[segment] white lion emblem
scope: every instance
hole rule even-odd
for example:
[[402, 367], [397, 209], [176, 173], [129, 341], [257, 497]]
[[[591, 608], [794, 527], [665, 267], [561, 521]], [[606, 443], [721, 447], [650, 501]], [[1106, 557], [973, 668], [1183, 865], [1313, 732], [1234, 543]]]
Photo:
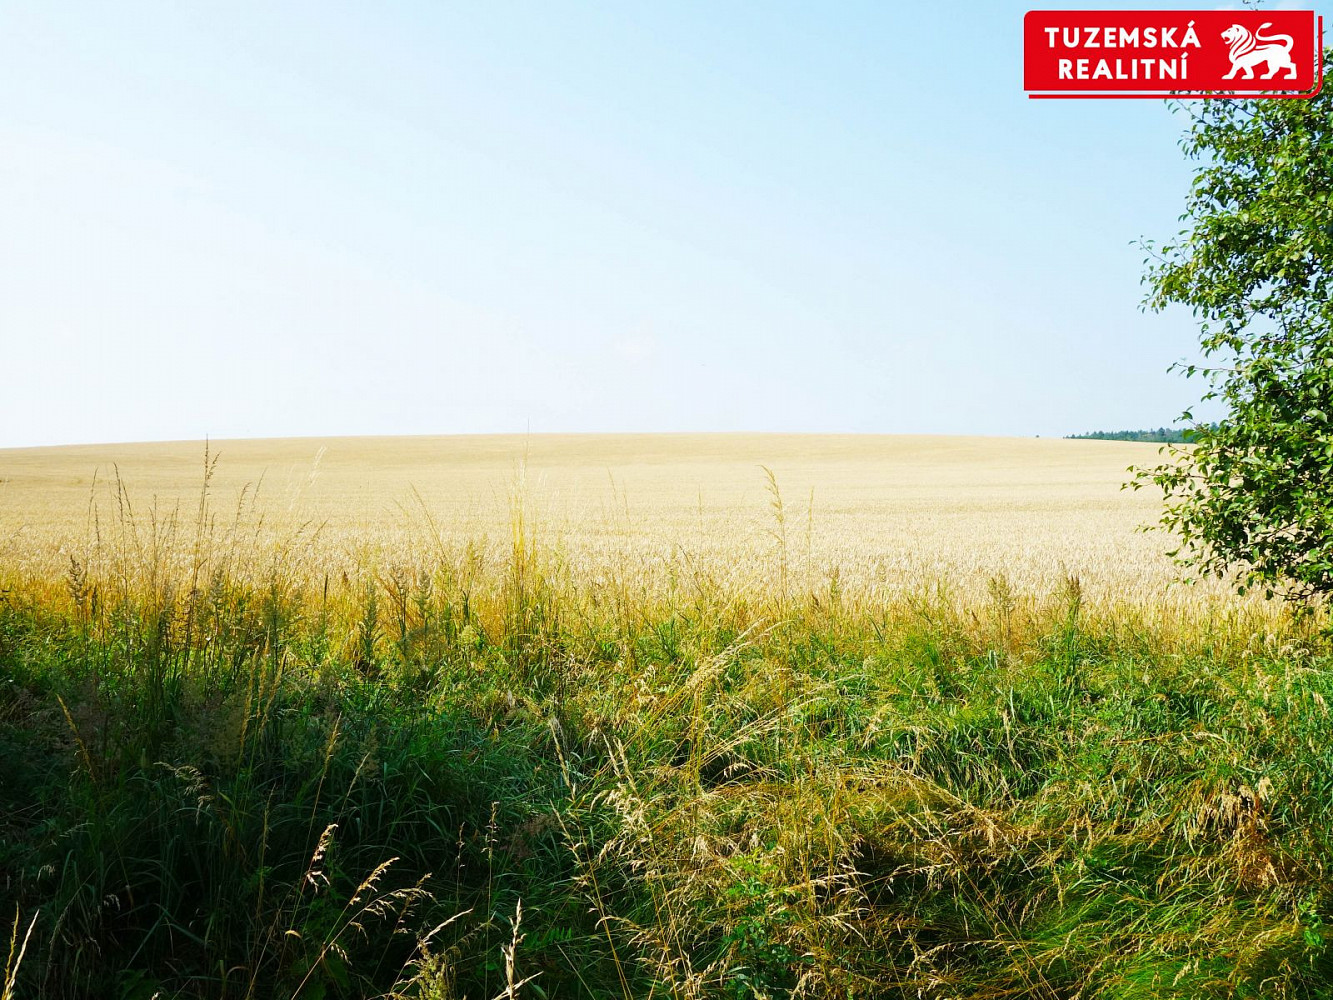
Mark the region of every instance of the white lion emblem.
[[1253, 34], [1240, 24], [1234, 24], [1220, 35], [1230, 46], [1229, 56], [1232, 64], [1231, 69], [1222, 79], [1232, 79], [1242, 70], [1244, 79], [1253, 79], [1255, 67], [1267, 63], [1268, 69], [1261, 79], [1273, 79], [1281, 69], [1287, 70], [1285, 79], [1296, 79], [1297, 67], [1290, 55], [1293, 44], [1292, 36], [1282, 34], [1266, 36], [1259, 34], [1271, 26], [1271, 22], [1266, 22]]

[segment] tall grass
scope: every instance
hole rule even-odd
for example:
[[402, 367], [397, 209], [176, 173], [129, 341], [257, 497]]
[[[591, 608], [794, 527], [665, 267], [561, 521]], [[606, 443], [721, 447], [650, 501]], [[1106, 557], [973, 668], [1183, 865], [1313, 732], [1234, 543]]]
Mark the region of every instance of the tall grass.
[[965, 601], [939, 579], [890, 601], [840, 590], [836, 568], [817, 566], [795, 544], [775, 475], [768, 472], [774, 547], [766, 585], [724, 587], [702, 564], [673, 585], [637, 590], [627, 574], [582, 575], [540, 532], [521, 482], [516, 485], [506, 554], [450, 543], [427, 523], [411, 560], [366, 553], [344, 573], [329, 574], [316, 527], [270, 532], [249, 496], [223, 518], [214, 511], [209, 460], [197, 509], [140, 510], [119, 483], [111, 518], [92, 510], [87, 542], [69, 548], [64, 578], [9, 570], [0, 601], [0, 911], [14, 915], [3, 989], [7, 997], [934, 997], [1313, 997], [1333, 995], [1331, 654], [1322, 614], [1299, 617], [1253, 604], [1201, 603], [1184, 613], [1088, 599], [1079, 579], [1054, 573], [1046, 592], [1023, 592], [1001, 577]]

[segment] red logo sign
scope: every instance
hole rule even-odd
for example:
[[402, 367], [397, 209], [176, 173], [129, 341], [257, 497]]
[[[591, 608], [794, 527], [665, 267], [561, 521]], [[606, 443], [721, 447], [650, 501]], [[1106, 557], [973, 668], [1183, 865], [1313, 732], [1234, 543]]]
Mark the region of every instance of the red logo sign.
[[1322, 85], [1322, 20], [1312, 11], [1203, 10], [1199, 11], [1050, 11], [1029, 11], [1024, 18], [1024, 88], [1031, 97], [1312, 97]]

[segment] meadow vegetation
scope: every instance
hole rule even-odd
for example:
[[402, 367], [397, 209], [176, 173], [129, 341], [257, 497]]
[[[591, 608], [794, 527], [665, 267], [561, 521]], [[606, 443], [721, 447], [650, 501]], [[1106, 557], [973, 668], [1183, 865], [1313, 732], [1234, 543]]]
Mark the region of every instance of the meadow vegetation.
[[[70, 455], [3, 454], [0, 498], [0, 905], [12, 933], [0, 994], [9, 997], [768, 997], [1333, 997], [1333, 741], [1328, 740], [1333, 654], [1322, 610], [1303, 613], [1207, 587], [1168, 589], [1162, 541], [1131, 531], [1155, 500], [1115, 489], [1126, 465], [1117, 442], [998, 442], [983, 462], [984, 444], [936, 439], [894, 463], [872, 444], [771, 443], [764, 469], [733, 441], [711, 444], [738, 474], [701, 483], [696, 468], [662, 458], [609, 478], [603, 513], [576, 523], [568, 511], [592, 508], [538, 442], [489, 499], [459, 467], [436, 472], [476, 504], [441, 504], [432, 485], [352, 510], [347, 492], [257, 502], [193, 449], [193, 497], [141, 496], [109, 467], [95, 485], [57, 471]], [[633, 478], [667, 484], [640, 505]]]

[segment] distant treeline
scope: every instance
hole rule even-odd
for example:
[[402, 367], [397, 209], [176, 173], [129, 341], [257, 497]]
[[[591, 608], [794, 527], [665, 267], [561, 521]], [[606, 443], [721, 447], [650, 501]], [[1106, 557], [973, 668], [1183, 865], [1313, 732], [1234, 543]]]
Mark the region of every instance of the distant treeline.
[[1192, 435], [1190, 430], [1160, 427], [1156, 429], [1137, 430], [1099, 431], [1065, 436], [1069, 439], [1109, 440], [1166, 443], [1183, 443], [1189, 441]]

